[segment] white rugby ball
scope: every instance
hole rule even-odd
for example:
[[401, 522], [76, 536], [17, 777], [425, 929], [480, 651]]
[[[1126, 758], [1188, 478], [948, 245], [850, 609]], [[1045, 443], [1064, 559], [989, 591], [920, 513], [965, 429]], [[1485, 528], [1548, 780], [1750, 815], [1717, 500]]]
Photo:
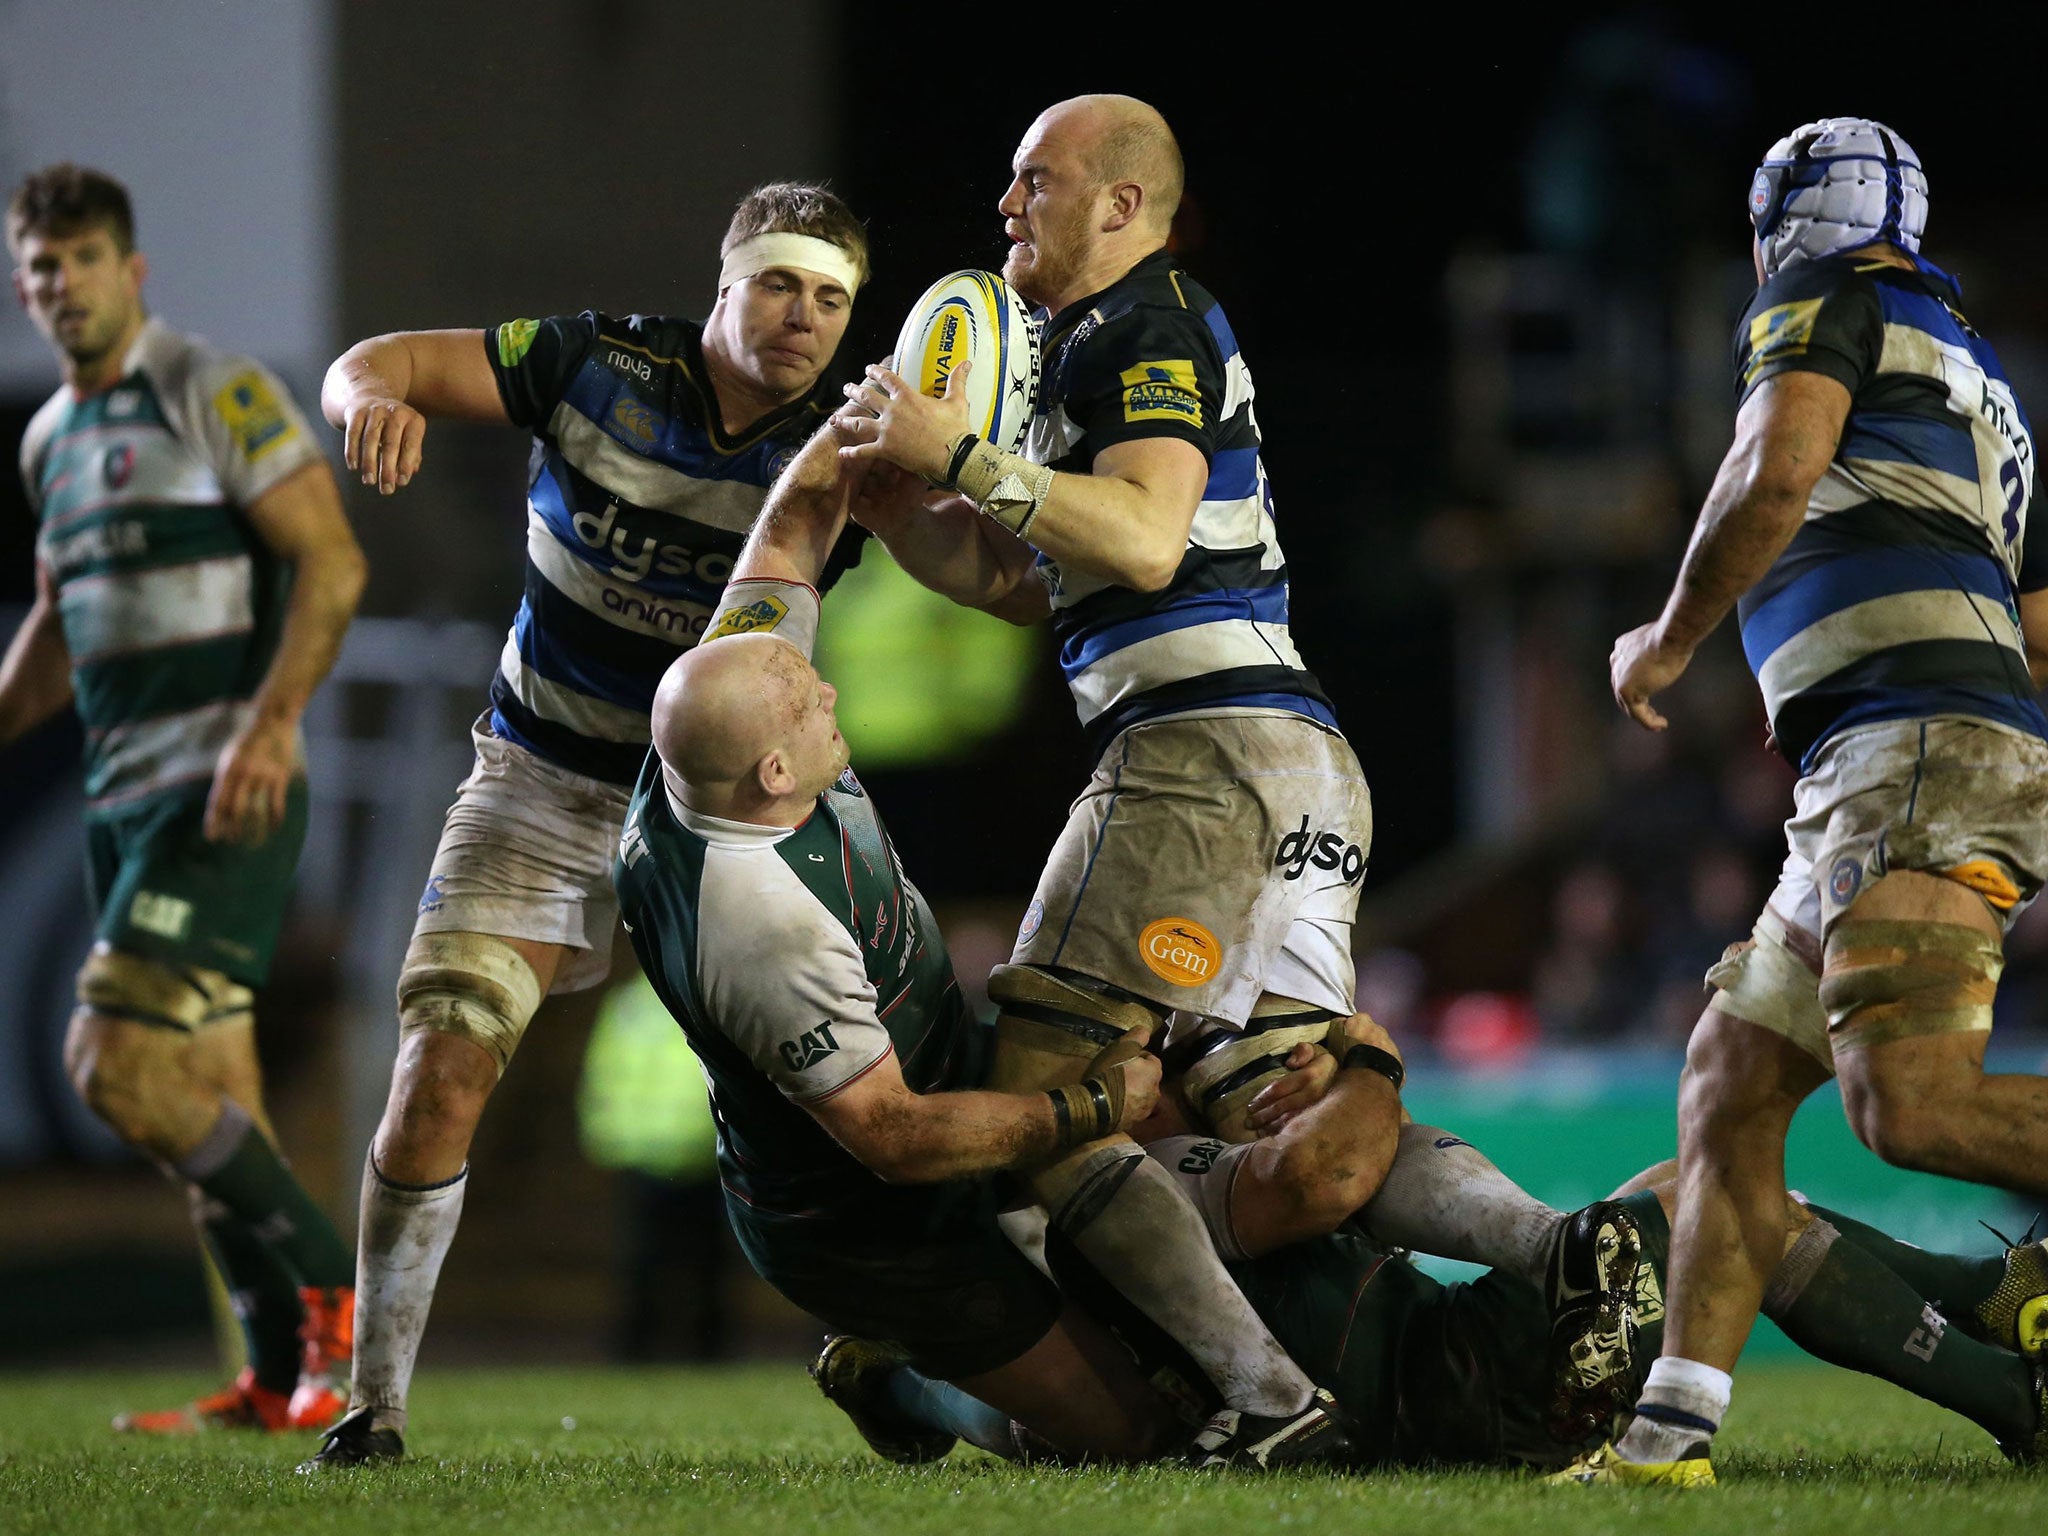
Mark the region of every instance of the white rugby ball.
[[931, 285], [909, 310], [896, 342], [894, 371], [926, 396], [943, 396], [953, 369], [964, 359], [973, 359], [966, 381], [970, 431], [1001, 450], [1013, 452], [1020, 448], [1034, 411], [1040, 372], [1040, 329], [1023, 300], [999, 275], [976, 268], [951, 273]]

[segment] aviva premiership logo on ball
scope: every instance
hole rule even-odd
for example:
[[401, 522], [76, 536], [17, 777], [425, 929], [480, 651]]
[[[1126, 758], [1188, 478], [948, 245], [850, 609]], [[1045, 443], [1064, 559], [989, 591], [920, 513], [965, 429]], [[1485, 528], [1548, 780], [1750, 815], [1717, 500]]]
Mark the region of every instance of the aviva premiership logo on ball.
[[763, 596], [749, 603], [726, 609], [704, 636], [705, 640], [744, 633], [773, 631], [789, 613], [788, 605], [774, 596]]

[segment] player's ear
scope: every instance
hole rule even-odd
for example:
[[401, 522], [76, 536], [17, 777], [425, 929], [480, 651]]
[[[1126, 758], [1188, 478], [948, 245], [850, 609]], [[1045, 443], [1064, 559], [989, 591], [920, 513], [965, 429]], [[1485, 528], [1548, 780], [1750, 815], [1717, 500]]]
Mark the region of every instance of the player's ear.
[[1143, 185], [1135, 182], [1116, 183], [1110, 190], [1109, 204], [1103, 223], [1104, 232], [1120, 230], [1136, 221], [1144, 203]]
[[130, 252], [125, 261], [132, 284], [139, 290], [147, 279], [149, 268], [148, 258], [140, 250]]
[[781, 749], [777, 748], [765, 754], [755, 766], [755, 778], [758, 786], [769, 798], [778, 798], [792, 792], [795, 787], [795, 778], [789, 771]]
[[10, 277], [13, 291], [19, 305], [24, 309], [29, 308], [29, 297], [27, 287], [22, 270], [17, 266], [11, 269]]

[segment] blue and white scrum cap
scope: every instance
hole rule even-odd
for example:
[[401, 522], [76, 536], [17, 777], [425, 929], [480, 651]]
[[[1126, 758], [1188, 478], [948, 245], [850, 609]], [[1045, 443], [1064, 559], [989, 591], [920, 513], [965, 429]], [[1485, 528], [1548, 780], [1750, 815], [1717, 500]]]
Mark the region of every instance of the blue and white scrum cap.
[[1899, 135], [1876, 121], [1858, 118], [1827, 118], [1802, 126], [1773, 146], [1754, 175], [1749, 194], [1749, 214], [1762, 250], [1766, 277], [1798, 261], [1815, 259], [1882, 240], [1917, 255], [1927, 216], [1927, 182], [1917, 154]]

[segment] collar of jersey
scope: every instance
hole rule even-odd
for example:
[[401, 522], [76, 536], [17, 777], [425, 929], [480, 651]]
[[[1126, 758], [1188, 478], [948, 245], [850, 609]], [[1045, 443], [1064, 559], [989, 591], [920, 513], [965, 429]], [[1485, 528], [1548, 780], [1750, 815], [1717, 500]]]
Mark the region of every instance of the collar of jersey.
[[736, 849], [769, 848], [801, 828], [772, 826], [709, 816], [695, 811], [683, 804], [665, 781], [663, 787], [669, 810], [682, 827], [711, 845]]
[[1070, 329], [1106, 295], [1123, 282], [1137, 276], [1174, 270], [1172, 252], [1162, 248], [1141, 260], [1107, 287], [1070, 304], [1057, 314], [1045, 319], [1042, 345], [1050, 346], [1057, 336]]

